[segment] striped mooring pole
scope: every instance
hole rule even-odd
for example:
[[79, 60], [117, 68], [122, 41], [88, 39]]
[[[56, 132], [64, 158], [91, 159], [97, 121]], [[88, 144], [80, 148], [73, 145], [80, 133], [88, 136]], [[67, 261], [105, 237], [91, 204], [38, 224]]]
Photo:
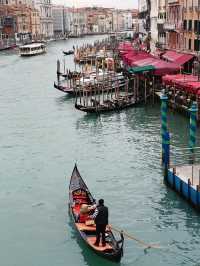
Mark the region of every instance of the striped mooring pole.
[[161, 103], [161, 128], [162, 144], [162, 164], [164, 164], [165, 157], [164, 152], [165, 154], [165, 149], [164, 144], [165, 146], [165, 141], [166, 133], [168, 132], [167, 129], [167, 102], [168, 98], [164, 91], [163, 92], [161, 96], [160, 95]]
[[194, 154], [194, 150], [196, 142], [196, 137], [197, 121], [197, 115], [198, 107], [196, 102], [193, 102], [193, 103], [190, 109], [189, 108], [190, 114], [190, 121], [189, 138], [189, 147], [192, 155]]
[[164, 169], [164, 178], [167, 179], [169, 166], [170, 164], [170, 136], [169, 132], [166, 131], [164, 135], [163, 145], [164, 153], [163, 163]]

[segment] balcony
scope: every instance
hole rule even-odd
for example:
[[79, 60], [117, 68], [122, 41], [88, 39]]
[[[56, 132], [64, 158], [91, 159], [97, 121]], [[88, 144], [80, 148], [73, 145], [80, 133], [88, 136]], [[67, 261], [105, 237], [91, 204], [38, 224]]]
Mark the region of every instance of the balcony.
[[163, 25], [164, 30], [169, 31], [175, 31], [176, 27], [176, 25], [171, 23], [164, 23], [164, 27]]
[[164, 24], [165, 23], [165, 19], [158, 18], [157, 20], [157, 24]]
[[178, 0], [168, 0], [168, 4], [172, 4], [177, 3], [180, 1]]

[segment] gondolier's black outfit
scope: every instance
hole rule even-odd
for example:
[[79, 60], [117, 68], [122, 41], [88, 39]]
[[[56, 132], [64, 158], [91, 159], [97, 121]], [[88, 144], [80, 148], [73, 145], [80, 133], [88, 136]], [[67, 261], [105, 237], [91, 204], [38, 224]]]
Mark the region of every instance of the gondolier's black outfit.
[[108, 224], [108, 209], [105, 205], [104, 207], [104, 201], [100, 200], [99, 203], [99, 204], [96, 208], [94, 214], [93, 213], [92, 218], [94, 218], [96, 226], [96, 240], [94, 244], [94, 245], [98, 246], [100, 242], [100, 238], [102, 235], [102, 246], [104, 246], [106, 245], [105, 236], [106, 227]]

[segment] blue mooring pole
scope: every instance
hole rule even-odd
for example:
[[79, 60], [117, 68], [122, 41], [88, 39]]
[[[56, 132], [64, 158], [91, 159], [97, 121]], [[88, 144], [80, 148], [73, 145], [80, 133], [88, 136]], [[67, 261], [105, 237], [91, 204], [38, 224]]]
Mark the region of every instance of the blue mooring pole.
[[[194, 150], [196, 142], [196, 137], [197, 121], [197, 117], [198, 107], [196, 102], [193, 102], [193, 103], [190, 109], [189, 108], [190, 114], [190, 123], [189, 140], [189, 146], [191, 153], [192, 156], [194, 155]], [[192, 157], [192, 161], [194, 158]]]
[[168, 171], [170, 163], [170, 136], [169, 132], [165, 132], [164, 137], [164, 141], [163, 139], [164, 143], [163, 142], [164, 156], [163, 161], [164, 167], [164, 179], [167, 179]]
[[160, 97], [161, 101], [161, 128], [162, 144], [162, 164], [164, 164], [164, 157], [165, 159], [164, 153], [165, 151], [164, 146], [165, 140], [165, 136], [167, 132], [167, 102], [168, 98], [166, 94], [165, 93], [164, 91]]

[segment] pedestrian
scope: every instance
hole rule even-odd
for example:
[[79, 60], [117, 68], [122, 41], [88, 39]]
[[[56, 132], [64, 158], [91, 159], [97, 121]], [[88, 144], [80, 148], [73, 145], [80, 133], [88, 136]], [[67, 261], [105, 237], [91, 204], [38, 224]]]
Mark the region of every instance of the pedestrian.
[[94, 244], [95, 246], [99, 246], [100, 242], [100, 238], [102, 241], [102, 246], [104, 247], [106, 246], [105, 235], [106, 227], [108, 224], [108, 209], [105, 205], [104, 207], [104, 200], [102, 199], [100, 199], [93, 215], [90, 216], [91, 219], [94, 219], [96, 226], [96, 240]]

